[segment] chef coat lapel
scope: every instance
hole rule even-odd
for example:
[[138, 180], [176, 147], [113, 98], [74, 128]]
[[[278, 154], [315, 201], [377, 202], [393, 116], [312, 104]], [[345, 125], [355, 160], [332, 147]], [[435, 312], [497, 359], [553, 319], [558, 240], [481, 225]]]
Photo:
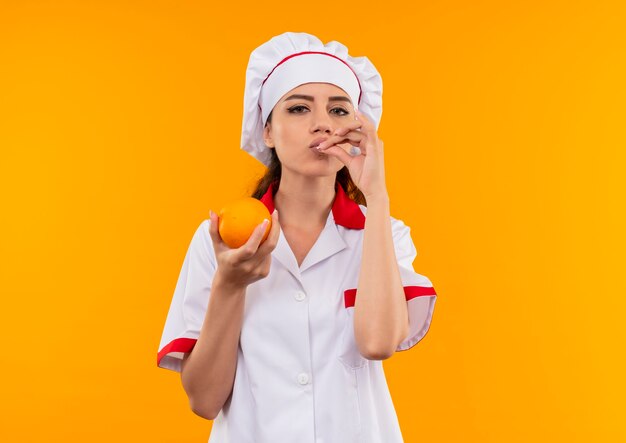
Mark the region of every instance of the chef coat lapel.
[[272, 256], [278, 260], [294, 277], [300, 281], [302, 273], [316, 264], [345, 249], [347, 245], [340, 234], [331, 212], [328, 217], [326, 224], [312, 248], [308, 253], [300, 267], [297, 266], [297, 261], [282, 231], [281, 231], [277, 245], [273, 252]]
[[[302, 263], [301, 267], [298, 267], [296, 259], [281, 229], [277, 245], [272, 254], [295, 278], [301, 281], [301, 273], [318, 263], [345, 249], [347, 245], [342, 236], [337, 225], [341, 225], [346, 228], [353, 229], [364, 229], [365, 217], [358, 205], [347, 196], [341, 187], [336, 183], [335, 187], [337, 194], [323, 230]], [[260, 200], [266, 205], [270, 213], [274, 212], [273, 192], [274, 184], [271, 184]]]
[[328, 217], [326, 225], [311, 249], [308, 253], [300, 267], [300, 272], [302, 273], [316, 264], [324, 260], [341, 251], [347, 247], [346, 243], [340, 234], [331, 212]]
[[281, 229], [279, 236], [279, 239], [277, 245], [272, 254], [272, 258], [276, 258], [298, 281], [301, 281], [301, 275], [299, 267], [298, 269], [297, 261]]

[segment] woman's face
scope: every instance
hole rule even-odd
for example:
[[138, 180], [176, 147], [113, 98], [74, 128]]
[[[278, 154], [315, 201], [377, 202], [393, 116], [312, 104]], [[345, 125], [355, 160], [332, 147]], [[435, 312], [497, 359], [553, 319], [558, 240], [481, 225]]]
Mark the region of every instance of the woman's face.
[[[283, 96], [274, 107], [272, 111], [271, 122], [267, 123], [264, 129], [264, 138], [266, 146], [275, 149], [283, 170], [287, 169], [303, 175], [316, 176], [335, 175], [344, 165], [336, 158], [319, 152], [310, 146], [316, 140], [330, 137], [336, 129], [356, 119], [351, 100], [346, 92], [333, 84], [325, 83], [307, 83], [294, 88]], [[346, 143], [339, 146], [349, 151], [350, 144]]]

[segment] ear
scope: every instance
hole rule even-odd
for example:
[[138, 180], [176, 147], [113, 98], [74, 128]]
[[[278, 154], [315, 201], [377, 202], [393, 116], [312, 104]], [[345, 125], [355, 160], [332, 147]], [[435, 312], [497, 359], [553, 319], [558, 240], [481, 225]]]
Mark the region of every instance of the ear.
[[274, 143], [271, 136], [271, 124], [267, 123], [264, 128], [263, 133], [263, 137], [265, 145], [270, 148], [275, 148]]

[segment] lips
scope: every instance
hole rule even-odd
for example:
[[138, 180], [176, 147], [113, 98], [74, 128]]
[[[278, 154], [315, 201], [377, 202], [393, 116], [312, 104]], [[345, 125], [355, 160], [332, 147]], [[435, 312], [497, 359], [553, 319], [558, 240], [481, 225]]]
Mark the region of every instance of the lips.
[[314, 148], [323, 142], [327, 140], [327, 138], [325, 137], [315, 139], [310, 145], [309, 148]]

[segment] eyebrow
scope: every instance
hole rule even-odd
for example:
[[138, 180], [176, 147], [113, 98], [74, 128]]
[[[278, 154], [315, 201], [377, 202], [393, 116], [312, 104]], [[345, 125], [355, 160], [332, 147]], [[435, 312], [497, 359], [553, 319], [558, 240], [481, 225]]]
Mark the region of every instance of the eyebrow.
[[[314, 102], [314, 98], [315, 97], [307, 95], [295, 94], [286, 98], [284, 101], [296, 99], [300, 99], [307, 100], [313, 102]], [[335, 101], [344, 101], [350, 103], [352, 103], [350, 99], [348, 97], [342, 96], [330, 96], [328, 102]]]

